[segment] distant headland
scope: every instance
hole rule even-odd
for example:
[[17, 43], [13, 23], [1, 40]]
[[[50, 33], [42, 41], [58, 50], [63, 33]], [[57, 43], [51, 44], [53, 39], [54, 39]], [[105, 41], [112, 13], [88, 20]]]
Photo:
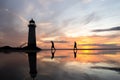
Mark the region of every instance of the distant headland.
[[27, 50], [27, 52], [32, 51], [40, 51], [42, 49], [37, 47], [35, 48], [31, 48], [27, 46], [22, 48], [16, 47], [6, 46], [2, 46], [4, 47], [0, 47], [0, 52], [20, 52], [18, 51], [22, 52], [26, 52]]

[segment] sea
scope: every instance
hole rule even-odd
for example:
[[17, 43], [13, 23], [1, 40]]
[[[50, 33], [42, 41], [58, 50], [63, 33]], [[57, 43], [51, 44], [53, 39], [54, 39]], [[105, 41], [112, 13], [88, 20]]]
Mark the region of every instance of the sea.
[[0, 80], [120, 80], [120, 50], [75, 50], [77, 51], [71, 50], [41, 50], [43, 51], [35, 52], [0, 52]]

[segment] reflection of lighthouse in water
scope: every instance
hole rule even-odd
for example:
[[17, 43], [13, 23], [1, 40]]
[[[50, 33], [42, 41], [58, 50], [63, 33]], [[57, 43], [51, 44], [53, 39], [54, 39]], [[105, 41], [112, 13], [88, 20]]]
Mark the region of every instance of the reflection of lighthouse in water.
[[29, 22], [28, 28], [29, 26], [28, 39], [28, 47], [33, 49], [36, 48], [36, 31], [35, 30], [36, 26], [35, 22], [32, 18]]
[[32, 52], [28, 53], [29, 66], [30, 70], [30, 74], [33, 79], [34, 80], [37, 74], [36, 59], [36, 52]]

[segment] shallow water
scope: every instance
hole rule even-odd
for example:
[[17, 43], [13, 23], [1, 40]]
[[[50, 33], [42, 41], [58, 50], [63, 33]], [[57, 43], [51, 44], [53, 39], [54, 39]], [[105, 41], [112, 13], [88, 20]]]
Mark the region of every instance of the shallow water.
[[75, 52], [71, 50], [56, 50], [55, 52], [53, 51], [41, 51], [37, 53], [33, 52], [29, 53], [19, 52], [14, 52], [8, 53], [10, 52], [4, 53], [0, 52], [0, 80], [32, 80], [32, 78], [35, 78], [37, 80], [120, 80], [120, 51], [114, 50], [93, 50], [95, 51], [89, 50], [80, 50], [76, 52]]

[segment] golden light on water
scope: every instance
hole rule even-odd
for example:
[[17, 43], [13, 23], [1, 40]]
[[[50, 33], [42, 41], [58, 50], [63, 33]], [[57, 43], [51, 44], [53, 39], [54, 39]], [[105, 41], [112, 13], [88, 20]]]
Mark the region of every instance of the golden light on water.
[[97, 62], [105, 60], [103, 59], [102, 59], [95, 55], [88, 55], [78, 54], [77, 56], [77, 60], [81, 62], [87, 62], [85, 63], [92, 62]]
[[90, 53], [92, 51], [90, 50], [82, 50], [83, 53]]
[[[83, 50], [80, 52], [85, 53], [91, 53], [93, 51], [91, 50]], [[85, 49], [89, 49], [93, 47], [91, 46], [83, 46], [80, 48]]]

